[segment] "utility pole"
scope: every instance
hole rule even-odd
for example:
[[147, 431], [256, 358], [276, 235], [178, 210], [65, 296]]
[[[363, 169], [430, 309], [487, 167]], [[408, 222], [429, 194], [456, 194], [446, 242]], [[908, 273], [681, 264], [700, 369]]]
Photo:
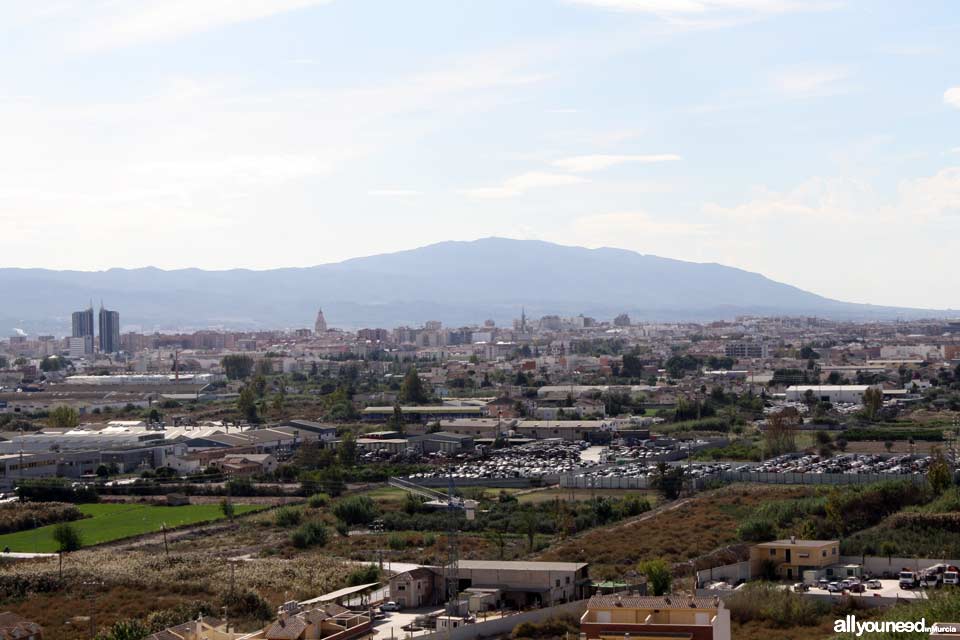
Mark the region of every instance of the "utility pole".
[[166, 559], [169, 563], [169, 550], [168, 543], [166, 526], [164, 521], [162, 524], [162, 529], [164, 545]]

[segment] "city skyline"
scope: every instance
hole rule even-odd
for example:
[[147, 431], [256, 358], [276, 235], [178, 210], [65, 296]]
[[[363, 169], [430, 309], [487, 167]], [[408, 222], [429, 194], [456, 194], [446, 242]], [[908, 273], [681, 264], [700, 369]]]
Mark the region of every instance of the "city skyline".
[[[944, 290], [956, 289], [952, 250], [942, 239], [958, 231], [960, 142], [949, 137], [960, 117], [960, 78], [946, 61], [957, 59], [957, 18], [950, 2], [925, 3], [923, 11], [902, 11], [898, 4], [869, 2], [550, 0], [532, 3], [428, 3], [418, 12], [399, 4], [286, 0], [280, 2], [212, 3], [201, 13], [185, 2], [138, 2], [93, 7], [79, 2], [37, 3], [0, 10], [6, 90], [0, 98], [0, 127], [7, 151], [0, 191], [0, 221], [19, 241], [4, 251], [3, 266], [96, 269], [127, 267], [263, 268], [322, 264], [449, 240], [499, 235], [590, 247], [613, 246], [665, 257], [738, 266], [830, 297], [879, 304], [942, 308]], [[113, 238], [93, 251], [50, 252], [50, 245], [93, 246], [105, 226]], [[896, 265], [877, 264], [878, 254], [897, 255]], [[183, 238], [204, 238], [201, 252]]]

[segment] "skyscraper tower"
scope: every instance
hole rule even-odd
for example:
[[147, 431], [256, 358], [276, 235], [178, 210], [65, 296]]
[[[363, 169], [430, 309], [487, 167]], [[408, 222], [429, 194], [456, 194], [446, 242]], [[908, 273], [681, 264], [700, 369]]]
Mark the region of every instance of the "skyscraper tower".
[[78, 311], [72, 313], [72, 337], [77, 337], [94, 336], [95, 329], [94, 326], [94, 313], [92, 303], [90, 307], [84, 310]]
[[318, 311], [315, 323], [315, 333], [318, 334], [325, 333], [327, 330], [327, 326], [322, 309], [318, 309]]
[[120, 351], [120, 333], [119, 312], [106, 310], [101, 300], [101, 305], [99, 313], [99, 344], [101, 353], [114, 353]]
[[72, 317], [72, 332], [69, 344], [71, 356], [76, 357], [82, 357], [87, 355], [93, 353], [95, 331], [93, 306], [91, 301], [89, 308], [79, 311], [73, 312]]

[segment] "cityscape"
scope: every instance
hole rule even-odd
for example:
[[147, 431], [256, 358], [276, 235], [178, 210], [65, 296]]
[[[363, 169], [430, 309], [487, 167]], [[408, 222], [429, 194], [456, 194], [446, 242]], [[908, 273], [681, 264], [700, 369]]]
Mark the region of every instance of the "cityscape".
[[960, 640], [960, 273], [954, 239], [960, 234], [960, 4], [951, 0], [233, 0], [33, 0], [0, 6], [0, 640]]

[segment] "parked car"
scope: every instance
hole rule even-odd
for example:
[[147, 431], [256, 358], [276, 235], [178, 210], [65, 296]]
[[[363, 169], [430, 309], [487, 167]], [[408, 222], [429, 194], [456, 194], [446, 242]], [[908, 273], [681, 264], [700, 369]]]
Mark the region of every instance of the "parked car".
[[825, 579], [820, 579], [817, 584], [818, 588], [823, 589], [827, 589], [828, 585], [829, 585], [829, 581]]
[[793, 585], [793, 591], [800, 593], [809, 591], [810, 586], [803, 582], [799, 582]]
[[830, 582], [827, 587], [828, 592], [833, 593], [838, 593], [842, 592], [843, 588], [840, 583], [836, 582]]
[[872, 579], [867, 582], [867, 586], [869, 589], [878, 590], [883, 588], [880, 580]]
[[380, 610], [382, 612], [395, 612], [400, 610], [400, 606], [396, 602], [392, 601], [389, 601], [381, 605]]
[[848, 588], [849, 591], [855, 593], [864, 593], [866, 589], [865, 584], [857, 582], [851, 585]]

